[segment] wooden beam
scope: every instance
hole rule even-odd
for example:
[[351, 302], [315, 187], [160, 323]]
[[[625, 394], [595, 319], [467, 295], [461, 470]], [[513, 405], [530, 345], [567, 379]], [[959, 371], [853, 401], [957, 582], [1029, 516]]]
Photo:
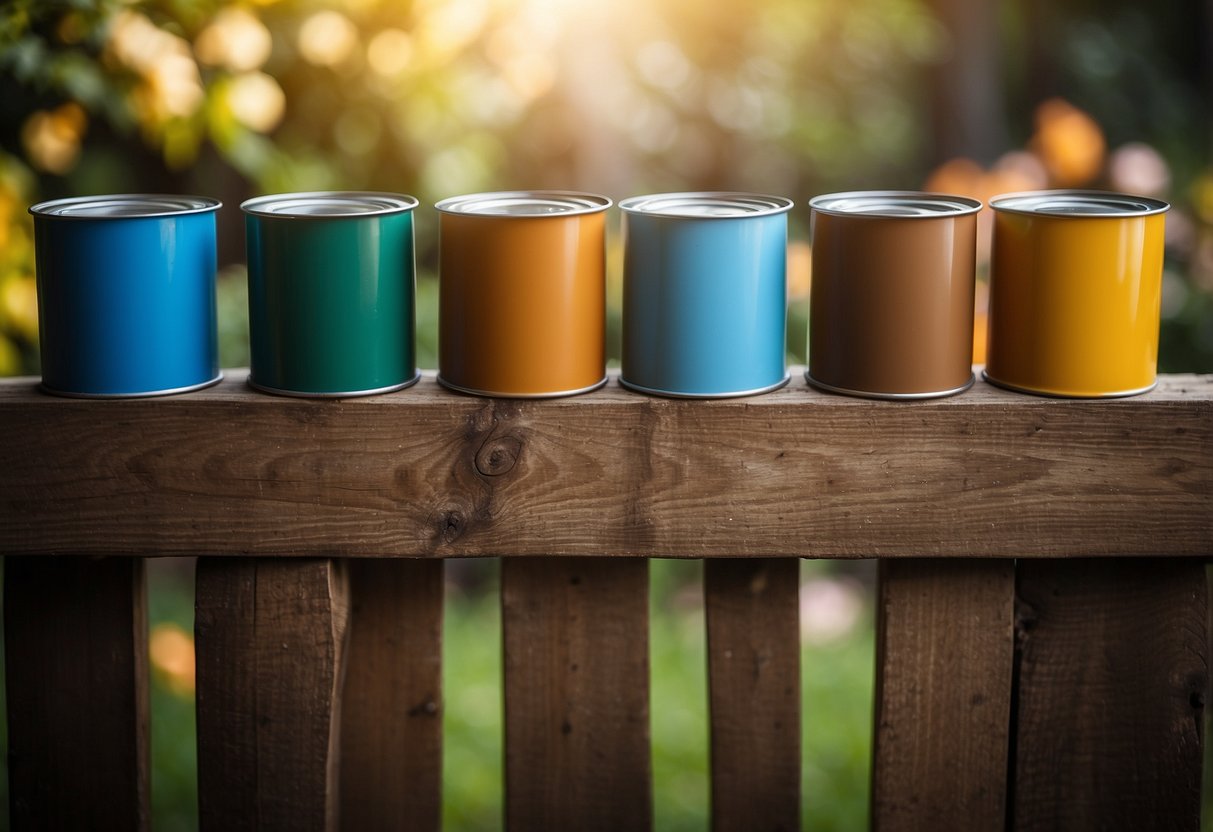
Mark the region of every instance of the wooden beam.
[[502, 615], [504, 650], [506, 825], [510, 830], [646, 830], [652, 823], [651, 770], [649, 736], [648, 597], [648, 562], [640, 560], [521, 558], [502, 562]]
[[203, 558], [198, 561], [196, 631], [199, 815], [203, 830], [251, 830], [336, 829], [338, 813], [338, 762], [341, 672], [348, 612], [348, 584], [343, 562], [324, 559], [241, 559]]
[[1013, 561], [902, 560], [881, 562], [878, 615], [872, 806], [872, 826], [876, 830], [1002, 829], [1005, 819], [1008, 749], [1012, 691], [1014, 569]]
[[1019, 658], [1013, 830], [1153, 829], [1198, 830], [1200, 826], [1204, 702], [1208, 688], [1208, 589], [1204, 562], [1189, 560], [1092, 560], [1023, 563], [1019, 564], [1017, 615]]
[[[718, 832], [740, 830], [791, 832], [800, 828], [801, 730], [799, 596], [799, 561], [788, 559], [719, 559], [706, 562], [704, 576], [705, 612], [707, 631], [711, 733], [712, 828]], [[829, 800], [828, 794], [814, 799]]]
[[4, 608], [10, 821], [12, 830], [75, 829], [108, 830], [146, 830], [149, 826], [149, 769], [147, 623], [144, 561], [130, 558], [93, 559], [80, 557], [42, 558], [7, 557], [4, 563]]
[[443, 562], [434, 560], [349, 559], [351, 611], [341, 717], [341, 826], [342, 830], [416, 832], [441, 829], [442, 725], [442, 666]]
[[543, 401], [489, 400], [441, 391], [431, 378], [400, 393], [349, 400], [296, 400], [257, 394], [233, 370], [224, 384], [188, 395], [143, 400], [95, 401], [57, 399], [36, 393], [29, 380], [0, 382], [0, 553], [23, 554], [474, 556], [546, 554], [604, 556], [1027, 557], [1204, 555], [1213, 536], [1213, 376], [1166, 376], [1153, 393], [1120, 401], [1046, 400], [980, 385], [954, 398], [913, 403], [868, 401], [813, 392], [798, 377], [784, 390], [746, 399], [710, 401], [663, 400], [622, 390], [615, 383], [585, 396]]

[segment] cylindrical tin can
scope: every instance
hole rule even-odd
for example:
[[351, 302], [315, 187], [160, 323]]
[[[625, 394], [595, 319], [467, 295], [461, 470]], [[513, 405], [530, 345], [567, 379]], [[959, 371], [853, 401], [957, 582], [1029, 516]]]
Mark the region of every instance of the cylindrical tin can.
[[605, 383], [605, 215], [612, 201], [598, 195], [555, 191], [515, 191], [453, 197], [436, 203], [440, 217], [439, 382], [450, 388], [479, 395], [519, 398], [540, 398], [570, 395], [595, 389]]
[[190, 391], [219, 381], [215, 296], [217, 199], [190, 196], [127, 194], [60, 199], [36, 204], [29, 209], [34, 218], [43, 390], [54, 394], [79, 397], [142, 397]]
[[630, 198], [622, 202], [624, 238], [623, 327], [621, 384], [637, 391], [665, 396], [699, 398], [746, 396], [779, 388], [788, 382], [785, 360], [786, 312], [787, 213], [795, 203], [782, 197], [738, 193], [708, 192], [663, 194]]
[[1155, 385], [1159, 328], [1166, 203], [1150, 198], [1095, 191], [1043, 191], [1003, 195], [990, 200], [995, 216], [990, 281], [989, 341], [985, 378], [994, 384], [1023, 392], [1062, 397], [1120, 397], [1146, 392]]
[[269, 393], [306, 397], [345, 397], [387, 392], [408, 387], [419, 379], [415, 358], [415, 274], [412, 209], [419, 203], [409, 195], [370, 192], [314, 192], [264, 196], [244, 201], [249, 278], [250, 385]]
[[812, 200], [812, 278], [810, 292], [809, 363], [806, 377], [811, 385], [833, 392], [879, 399], [919, 399], [954, 395], [972, 386], [972, 351], [976, 254], [976, 217], [983, 204], [962, 196], [898, 191], [873, 191], [823, 195]]

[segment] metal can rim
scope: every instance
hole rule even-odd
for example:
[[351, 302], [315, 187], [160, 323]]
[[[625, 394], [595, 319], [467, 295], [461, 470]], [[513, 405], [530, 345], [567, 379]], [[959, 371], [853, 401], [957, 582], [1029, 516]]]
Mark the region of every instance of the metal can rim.
[[[555, 190], [517, 190], [476, 193], [449, 197], [436, 202], [434, 208], [440, 212], [453, 215], [508, 219], [526, 219], [559, 218], [598, 213], [607, 210], [614, 202], [606, 196], [586, 192]], [[477, 206], [497, 204], [519, 200], [524, 205], [529, 201], [549, 203], [562, 209], [543, 212], [514, 212], [495, 210], [477, 210]]]
[[[880, 219], [945, 219], [974, 214], [982, 210], [983, 204], [980, 200], [955, 194], [901, 190], [871, 190], [840, 192], [820, 195], [811, 199], [807, 205], [814, 211], [840, 217]], [[870, 201], [877, 210], [857, 210], [838, 207], [835, 203], [856, 202]], [[895, 210], [894, 207], [899, 201], [906, 207], [917, 206], [919, 210]], [[890, 204], [887, 208], [881, 204]]]
[[[110, 194], [61, 198], [39, 202], [29, 207], [28, 212], [38, 218], [75, 221], [128, 220], [172, 217], [213, 212], [222, 207], [222, 202], [216, 198], [202, 196], [144, 193]], [[134, 213], [74, 213], [69, 210], [74, 207], [98, 207], [128, 203], [133, 206], [141, 201], [153, 209]]]
[[[742, 219], [776, 215], [791, 211], [795, 205], [794, 201], [786, 197], [746, 192], [724, 191], [703, 191], [699, 192], [674, 192], [643, 195], [627, 198], [619, 203], [620, 209], [628, 214], [688, 220], [703, 220]], [[725, 213], [694, 213], [664, 209], [667, 204], [681, 202], [690, 203], [701, 202], [707, 205], [714, 201], [722, 204], [733, 203], [735, 207], [748, 209]], [[647, 207], [655, 202], [657, 207]]]
[[[1154, 198], [1110, 191], [1071, 189], [1057, 189], [1006, 193], [992, 197], [989, 201], [990, 207], [997, 211], [1033, 216], [1097, 218], [1113, 219], [1153, 215], [1164, 213], [1170, 209], [1169, 203]], [[1058, 207], [1052, 207], [1050, 203], [1062, 203], [1071, 200], [1076, 207], [1084, 204], [1093, 210], [1064, 210]], [[1093, 209], [1095, 205], [1104, 206], [1107, 210]], [[1032, 206], [1038, 201], [1046, 204], [1040, 206]], [[1118, 204], [1122, 210], [1117, 210]]]
[[[365, 191], [309, 191], [264, 195], [248, 199], [240, 204], [240, 209], [250, 216], [278, 219], [318, 220], [359, 219], [367, 217], [382, 216], [408, 212], [417, 207], [420, 201], [409, 195], [391, 192]], [[352, 203], [361, 202], [367, 209], [330, 213], [319, 213], [297, 210], [272, 210], [268, 206], [284, 203], [288, 206], [292, 204], [334, 202]]]

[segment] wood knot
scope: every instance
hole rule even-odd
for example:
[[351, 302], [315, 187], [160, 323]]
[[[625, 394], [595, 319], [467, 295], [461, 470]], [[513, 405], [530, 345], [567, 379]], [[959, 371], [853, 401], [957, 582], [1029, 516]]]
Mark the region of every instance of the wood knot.
[[475, 465], [478, 472], [482, 475], [488, 477], [500, 476], [509, 472], [515, 467], [522, 450], [523, 442], [517, 437], [508, 435], [487, 440], [477, 453], [475, 459]]
[[437, 513], [436, 524], [436, 535], [445, 543], [452, 543], [461, 536], [466, 527], [466, 519], [463, 513], [457, 508], [443, 509]]

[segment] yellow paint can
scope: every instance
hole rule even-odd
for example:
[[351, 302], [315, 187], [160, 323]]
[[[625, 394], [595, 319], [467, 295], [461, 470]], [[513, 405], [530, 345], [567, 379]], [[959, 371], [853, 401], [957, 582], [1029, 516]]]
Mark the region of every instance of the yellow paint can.
[[991, 266], [988, 353], [985, 377], [989, 382], [1014, 390], [1048, 396], [1092, 398], [1130, 396], [1148, 391], [1156, 384], [1156, 376], [1166, 203], [1150, 198], [1095, 191], [1039, 191], [1003, 195], [990, 200], [995, 216]]

